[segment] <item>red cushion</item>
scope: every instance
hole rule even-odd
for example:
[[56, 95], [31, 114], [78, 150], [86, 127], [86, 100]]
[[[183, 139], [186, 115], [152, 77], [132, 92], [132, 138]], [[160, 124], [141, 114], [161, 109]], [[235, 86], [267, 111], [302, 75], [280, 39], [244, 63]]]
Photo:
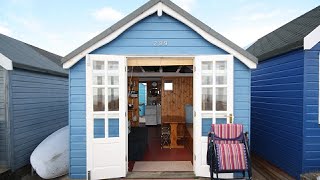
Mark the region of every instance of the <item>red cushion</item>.
[[249, 169], [248, 168], [247, 163], [247, 158], [246, 154], [245, 145], [241, 143], [237, 144], [217, 144], [216, 143], [219, 168], [220, 171], [245, 170]]

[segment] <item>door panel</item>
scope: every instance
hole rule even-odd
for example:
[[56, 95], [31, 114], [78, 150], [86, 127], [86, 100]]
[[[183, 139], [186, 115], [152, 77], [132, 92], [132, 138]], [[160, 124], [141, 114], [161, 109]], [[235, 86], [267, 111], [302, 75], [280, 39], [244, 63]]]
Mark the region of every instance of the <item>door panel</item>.
[[104, 179], [125, 177], [127, 172], [127, 149], [126, 145], [127, 141], [127, 124], [126, 120], [127, 108], [127, 100], [126, 96], [127, 88], [126, 59], [121, 56], [97, 55], [88, 55], [86, 61], [87, 66], [86, 70], [87, 104], [87, 117], [86, 121], [87, 127], [87, 169], [88, 173], [87, 178], [94, 179]]
[[[209, 167], [206, 163], [207, 143], [207, 135], [211, 128], [211, 124], [217, 123], [221, 124], [232, 123], [229, 117], [232, 117], [233, 111], [233, 56], [229, 55], [215, 55], [213, 56], [197, 56], [194, 60], [194, 95], [194, 167], [196, 176], [209, 177]], [[232, 177], [232, 174], [226, 174], [226, 177]]]

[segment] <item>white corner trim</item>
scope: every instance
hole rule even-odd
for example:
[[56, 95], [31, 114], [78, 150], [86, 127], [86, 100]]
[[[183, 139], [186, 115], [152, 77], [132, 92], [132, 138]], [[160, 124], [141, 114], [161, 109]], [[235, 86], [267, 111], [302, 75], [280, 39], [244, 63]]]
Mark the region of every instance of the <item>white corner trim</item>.
[[155, 5], [141, 14], [137, 17], [106, 37], [90, 47], [69, 60], [63, 64], [63, 68], [68, 69], [71, 67], [87, 54], [110, 42], [116, 38], [126, 30], [141, 20], [154, 13], [157, 12], [158, 15], [162, 15], [162, 11], [169, 15], [185, 24], [202, 36], [206, 40], [220, 48], [233, 55], [251, 69], [255, 69], [257, 66], [257, 64], [253, 62], [241, 54], [225, 44], [214, 37], [197, 26], [175, 11], [170, 8], [164, 4], [160, 2], [159, 3]]
[[305, 50], [312, 49], [319, 41], [320, 43], [320, 25], [316, 28], [304, 38], [304, 48]]
[[1, 53], [0, 54], [0, 67], [1, 65], [4, 69], [9, 70], [13, 70], [12, 60], [11, 60], [5, 56]]

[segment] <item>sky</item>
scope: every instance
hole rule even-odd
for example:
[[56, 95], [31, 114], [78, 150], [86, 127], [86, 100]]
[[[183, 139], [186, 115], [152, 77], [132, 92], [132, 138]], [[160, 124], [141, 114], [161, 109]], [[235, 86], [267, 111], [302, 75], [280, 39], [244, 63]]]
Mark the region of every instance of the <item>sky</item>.
[[[31, 44], [62, 56], [66, 55], [78, 47], [115, 23], [119, 20], [144, 4], [148, 0], [0, 0], [0, 33], [4, 34], [27, 43]], [[221, 34], [241, 47], [247, 47], [261, 37], [267, 34], [316, 7], [320, 4], [320, 0], [172, 0], [172, 1]]]

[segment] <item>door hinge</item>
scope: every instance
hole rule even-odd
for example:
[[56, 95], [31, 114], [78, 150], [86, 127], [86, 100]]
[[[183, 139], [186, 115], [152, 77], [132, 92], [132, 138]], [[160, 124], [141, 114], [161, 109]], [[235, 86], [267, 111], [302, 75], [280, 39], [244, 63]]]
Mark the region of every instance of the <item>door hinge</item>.
[[125, 72], [127, 72], [127, 67], [125, 65]]
[[88, 180], [91, 180], [91, 171], [89, 171], [87, 172]]
[[196, 155], [194, 155], [194, 159], [196, 162]]
[[125, 117], [127, 117], [127, 112], [125, 112]]
[[196, 111], [194, 111], [194, 117], [196, 117]]
[[196, 72], [196, 66], [193, 67], [193, 72]]
[[125, 161], [127, 161], [128, 157], [126, 155], [125, 157]]

